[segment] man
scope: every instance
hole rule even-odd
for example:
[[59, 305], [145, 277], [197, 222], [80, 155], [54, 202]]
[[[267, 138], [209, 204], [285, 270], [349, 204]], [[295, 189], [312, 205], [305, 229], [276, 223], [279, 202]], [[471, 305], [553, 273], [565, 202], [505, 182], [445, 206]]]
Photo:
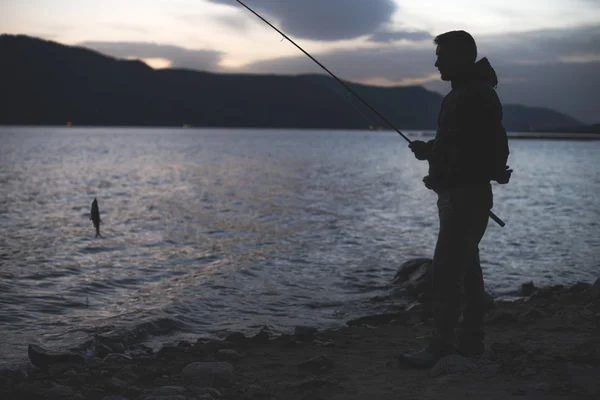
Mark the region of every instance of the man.
[[[490, 210], [493, 204], [491, 180], [507, 184], [512, 171], [507, 167], [508, 147], [506, 133], [502, 125], [502, 107], [495, 90], [497, 83], [496, 73], [485, 57], [476, 63], [477, 51], [475, 42], [471, 35], [463, 31], [450, 31], [435, 38], [437, 60], [435, 65], [440, 72], [442, 80], [451, 82], [452, 90], [443, 100], [435, 139], [429, 142], [413, 141], [409, 146], [418, 160], [429, 160], [429, 175], [423, 179], [426, 186], [437, 193], [440, 225], [433, 261], [432, 313], [436, 333], [429, 341], [428, 348], [398, 357], [406, 365], [421, 367], [432, 367], [440, 358], [450, 354], [459, 353], [466, 356], [478, 356], [484, 351], [483, 308], [484, 285], [480, 263], [478, 245], [486, 230]], [[463, 318], [456, 332], [461, 310]]]

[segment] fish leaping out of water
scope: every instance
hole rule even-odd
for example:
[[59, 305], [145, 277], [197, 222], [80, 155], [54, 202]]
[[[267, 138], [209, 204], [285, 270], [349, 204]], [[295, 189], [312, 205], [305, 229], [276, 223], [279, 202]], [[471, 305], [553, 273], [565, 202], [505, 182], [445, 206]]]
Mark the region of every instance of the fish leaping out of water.
[[97, 200], [95, 197], [91, 208], [90, 221], [91, 219], [96, 230], [96, 236], [94, 237], [101, 237], [100, 232], [100, 225], [101, 221], [100, 217], [100, 213]]

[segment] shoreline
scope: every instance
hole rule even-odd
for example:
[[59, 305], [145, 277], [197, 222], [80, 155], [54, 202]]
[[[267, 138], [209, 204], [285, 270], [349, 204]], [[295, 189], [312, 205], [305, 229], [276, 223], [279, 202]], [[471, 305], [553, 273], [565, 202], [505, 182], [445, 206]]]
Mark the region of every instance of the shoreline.
[[[275, 132], [279, 131], [312, 132], [341, 132], [384, 133], [395, 133], [395, 131], [388, 129], [371, 129], [321, 128], [282, 128], [272, 127], [206, 126], [197, 126], [187, 127], [176, 125], [157, 126], [153, 125], [75, 125], [71, 126], [59, 125], [4, 125], [0, 124], [0, 129], [60, 129], [64, 130], [73, 129], [87, 129], [96, 131], [106, 129], [129, 130], [154, 130], [197, 131], [256, 131]], [[559, 140], [592, 141], [600, 140], [600, 133], [578, 132], [523, 132], [511, 131], [507, 133], [509, 139], [536, 139]], [[435, 137], [435, 130], [400, 129], [403, 133], [412, 138], [431, 137]]]
[[38, 366], [0, 371], [0, 397], [7, 399], [37, 399], [42, 398], [118, 400], [280, 399], [299, 400], [320, 399], [324, 400], [361, 399], [368, 395], [378, 399], [451, 399], [470, 395], [476, 398], [502, 399], [509, 398], [555, 398], [574, 399], [597, 398], [600, 394], [600, 278], [594, 284], [578, 283], [571, 286], [558, 285], [545, 288], [523, 285], [521, 292], [525, 297], [515, 301], [496, 301], [485, 315], [486, 353], [476, 360], [449, 355], [430, 371], [407, 368], [399, 364], [394, 356], [424, 344], [422, 338], [432, 330], [432, 324], [422, 306], [413, 304], [386, 314], [370, 315], [346, 322], [345, 327], [320, 331], [309, 327], [297, 327], [294, 334], [274, 335], [264, 328], [253, 336], [247, 337], [240, 333], [231, 333], [224, 341], [200, 337], [195, 343], [184, 341], [154, 351], [143, 344], [127, 346], [108, 337], [97, 338], [95, 357], [88, 358], [72, 353], [55, 354], [30, 345], [29, 359]]

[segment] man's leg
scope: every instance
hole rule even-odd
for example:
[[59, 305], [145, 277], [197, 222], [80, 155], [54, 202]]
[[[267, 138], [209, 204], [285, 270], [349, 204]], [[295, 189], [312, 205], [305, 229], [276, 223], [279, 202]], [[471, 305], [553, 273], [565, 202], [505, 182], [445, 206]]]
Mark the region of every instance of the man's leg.
[[463, 279], [468, 247], [468, 236], [470, 221], [469, 215], [466, 208], [457, 203], [457, 196], [448, 192], [440, 194], [438, 201], [440, 227], [433, 260], [432, 299], [432, 305], [433, 319], [436, 330], [436, 335], [430, 343], [430, 351], [443, 355], [456, 352], [455, 329], [461, 312]]
[[458, 348], [460, 353], [466, 356], [475, 356], [481, 354], [484, 348], [484, 338], [485, 336], [483, 327], [484, 323], [484, 283], [478, 255], [469, 266], [465, 274], [464, 280], [463, 303], [464, 301], [463, 316], [459, 329], [458, 338]]
[[457, 207], [457, 197], [448, 192], [440, 192], [438, 199], [438, 206], [440, 223], [438, 237], [433, 259], [432, 304], [433, 318], [436, 330], [436, 335], [430, 339], [429, 346], [419, 351], [401, 356], [400, 361], [411, 366], [428, 368], [433, 366], [443, 356], [457, 352], [455, 341], [455, 328], [461, 312], [461, 294], [463, 273], [467, 243], [466, 236], [468, 224], [468, 213], [465, 213], [466, 207]]
[[460, 325], [458, 346], [461, 353], [465, 355], [477, 355], [483, 353], [484, 329], [483, 331], [484, 315], [484, 283], [480, 261], [478, 245], [487, 229], [489, 208], [480, 206], [479, 211], [475, 207], [473, 214], [473, 220], [472, 229], [468, 236], [471, 238], [471, 249], [469, 253], [469, 259], [466, 269], [464, 279], [463, 301], [464, 305], [463, 312], [463, 318]]
[[[491, 187], [462, 187], [449, 192], [439, 193], [438, 203], [440, 226], [433, 262], [432, 303], [433, 318], [437, 333], [431, 340], [428, 348], [423, 351], [403, 355], [400, 360], [412, 366], [430, 367], [442, 356], [457, 352], [455, 330], [461, 312], [463, 287], [466, 271], [474, 265], [478, 251], [478, 244], [482, 237], [488, 222], [488, 213], [491, 206]], [[475, 301], [475, 292], [483, 288], [483, 283], [479, 266], [479, 278], [477, 278], [477, 269], [470, 271], [469, 296], [473, 295], [473, 300], [469, 299], [468, 323], [479, 320], [477, 306], [482, 304], [483, 296]]]

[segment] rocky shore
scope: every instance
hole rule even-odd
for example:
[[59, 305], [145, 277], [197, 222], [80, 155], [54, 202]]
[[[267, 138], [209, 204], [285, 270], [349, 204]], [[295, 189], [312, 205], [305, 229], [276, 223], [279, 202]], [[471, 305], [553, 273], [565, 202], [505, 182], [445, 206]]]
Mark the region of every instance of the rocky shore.
[[108, 336], [97, 336], [94, 358], [74, 353], [52, 353], [33, 345], [29, 347], [30, 368], [0, 370], [0, 398], [5, 399], [179, 400], [242, 399], [271, 400], [428, 399], [483, 398], [487, 400], [512, 398], [551, 399], [600, 399], [600, 279], [593, 284], [579, 283], [569, 287], [560, 286], [538, 289], [532, 284], [522, 286], [523, 298], [513, 302], [494, 302], [486, 313], [486, 353], [476, 360], [453, 356], [445, 357], [431, 370], [413, 370], [400, 365], [394, 356], [423, 344], [422, 338], [433, 328], [422, 305], [414, 304], [388, 314], [367, 316], [347, 322], [347, 326], [337, 330], [323, 331], [308, 327], [297, 327], [294, 334], [275, 336], [265, 328], [249, 338], [240, 333], [232, 333], [222, 340], [199, 338], [195, 343], [183, 342], [154, 351], [143, 345], [128, 345]]

